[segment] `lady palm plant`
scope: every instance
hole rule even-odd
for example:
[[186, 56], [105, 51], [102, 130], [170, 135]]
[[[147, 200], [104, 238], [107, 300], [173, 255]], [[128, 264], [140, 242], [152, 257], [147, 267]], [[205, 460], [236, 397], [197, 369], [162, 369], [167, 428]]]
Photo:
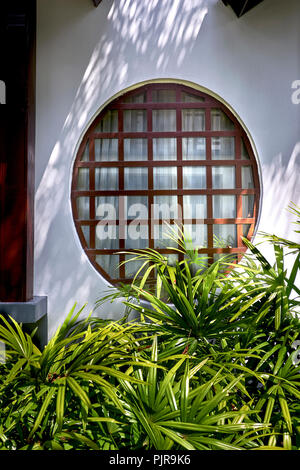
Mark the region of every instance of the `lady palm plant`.
[[[256, 448], [262, 444], [263, 431], [269, 436], [268, 424], [256, 421], [251, 418], [256, 412], [247, 406], [247, 392], [243, 384], [243, 373], [236, 377], [229, 371], [224, 372], [211, 358], [199, 359], [186, 354], [166, 356], [164, 349], [158, 347], [158, 339], [142, 336], [142, 329], [131, 325], [120, 325], [116, 322], [98, 322], [90, 319], [78, 324], [74, 323], [77, 317], [73, 311], [42, 352], [38, 350], [30, 338], [12, 319], [8, 322], [4, 318], [0, 331], [0, 335], [7, 347], [7, 363], [2, 365], [6, 376], [1, 385], [0, 437], [3, 449], [37, 449], [41, 450], [94, 449], [189, 449], [233, 449]], [[245, 433], [250, 433], [251, 439], [242, 440]], [[235, 390], [241, 391], [241, 397], [237, 397]], [[240, 444], [234, 443], [238, 437]]]
[[[108, 416], [103, 415], [101, 404], [104, 401], [113, 403], [115, 407], [124, 410], [118, 395], [116, 382], [123, 378], [130, 382], [140, 382], [136, 378], [122, 372], [121, 368], [131, 363], [132, 351], [136, 348], [132, 325], [121, 326], [116, 322], [101, 322], [96, 328], [92, 328], [94, 321], [87, 319], [76, 324], [80, 311], [74, 316], [74, 307], [65, 321], [42, 352], [33, 344], [32, 340], [13, 319], [8, 320], [3, 317], [0, 329], [0, 340], [6, 344], [7, 360], [2, 366], [6, 376], [2, 380], [0, 391], [0, 438], [5, 448], [29, 448], [39, 443], [46, 442], [57, 447], [60, 438], [66, 439], [65, 427], [76, 420], [75, 430], [78, 426], [84, 428], [91, 418], [96, 423], [114, 421]], [[79, 432], [75, 432], [71, 425], [72, 432], [67, 438], [84, 439]], [[141, 364], [149, 365], [141, 357]]]
[[[263, 445], [264, 435], [270, 436], [269, 425], [255, 421], [256, 410], [247, 405], [248, 398], [247, 392], [243, 386], [243, 374], [235, 377], [208, 358], [202, 360], [186, 355], [165, 356], [160, 353], [160, 342], [155, 336], [150, 349], [144, 350], [144, 355], [159, 367], [146, 369], [133, 364], [128, 372], [132, 373], [142, 382], [138, 384], [125, 380], [120, 380], [120, 389], [122, 404], [125, 410], [125, 417], [120, 415], [113, 431], [115, 442], [119, 443], [120, 448], [170, 450], [170, 449], [205, 450], [221, 449], [226, 450], [237, 450], [257, 448]], [[243, 390], [243, 398], [237, 397], [236, 390]]]
[[[253, 401], [261, 411], [260, 418], [262, 422], [271, 422], [276, 429], [279, 438], [271, 437], [269, 443], [272, 447], [278, 442], [286, 448], [299, 445], [297, 439], [297, 430], [299, 426], [299, 408], [294, 404], [299, 395], [299, 367], [291, 359], [297, 352], [292, 349], [299, 335], [299, 290], [296, 281], [299, 270], [299, 245], [295, 242], [265, 234], [265, 238], [274, 245], [275, 264], [272, 266], [259, 250], [248, 239], [243, 239], [250, 252], [229, 276], [223, 276], [220, 266], [231, 265], [226, 259], [220, 260], [204, 271], [200, 269], [196, 271], [191, 267], [197, 263], [198, 253], [189, 246], [184, 239], [178, 240], [179, 248], [185, 259], [170, 266], [166, 257], [152, 250], [138, 250], [134, 259], [144, 263], [140, 271], [144, 270], [144, 275], [131, 284], [131, 295], [135, 295], [135, 302], [125, 301], [127, 307], [133, 308], [153, 321], [149, 328], [163, 335], [164, 340], [162, 353], [166, 357], [171, 353], [188, 353], [198, 357], [212, 357], [216, 363], [221, 364], [231, 373], [239, 371], [244, 373], [245, 384], [249, 385], [253, 396]], [[283, 247], [291, 248], [295, 258], [289, 276], [285, 267], [286, 254]], [[150, 272], [155, 269], [157, 273], [156, 292], [147, 290], [147, 279]], [[168, 299], [168, 304], [160, 295], [162, 288]], [[146, 300], [148, 304], [135, 305], [141, 299]], [[300, 211], [293, 206], [294, 211], [299, 217]]]
[[[159, 330], [161, 334], [168, 335], [174, 339], [171, 347], [176, 347], [179, 352], [189, 347], [189, 352], [193, 351], [199, 346], [206, 349], [211, 343], [226, 337], [230, 338], [239, 330], [245, 329], [246, 321], [245, 317], [238, 318], [235, 322], [231, 321], [237, 302], [240, 287], [231, 284], [223, 274], [221, 261], [217, 261], [204, 270], [206, 260], [193, 248], [189, 239], [181, 231], [182, 237], [176, 240], [178, 244], [178, 250], [185, 259], [175, 263], [169, 263], [168, 257], [152, 249], [137, 250], [131, 261], [139, 261], [141, 265], [129, 289], [121, 287], [118, 292], [111, 295], [112, 300], [121, 295], [125, 299], [124, 303], [128, 311], [130, 309], [140, 312], [142, 320], [145, 316], [155, 322], [154, 328]], [[156, 274], [155, 289], [152, 282], [149, 289], [149, 277], [154, 270]], [[235, 301], [235, 305], [227, 306], [231, 301]]]
[[[121, 323], [90, 318], [78, 322], [80, 311], [74, 315], [74, 309], [42, 352], [15, 321], [3, 318], [0, 327], [0, 340], [6, 344], [6, 361], [0, 368], [0, 449], [155, 449], [162, 450], [175, 449], [300, 449], [299, 389], [300, 381], [297, 343], [299, 336], [299, 289], [296, 284], [299, 271], [299, 248], [296, 243], [264, 235], [274, 245], [275, 265], [271, 265], [257, 248], [245, 239], [250, 252], [229, 276], [224, 275], [222, 267], [230, 265], [230, 260], [222, 259], [205, 269], [198, 254], [184, 238], [177, 243], [184, 260], [170, 264], [167, 257], [152, 250], [138, 250], [135, 258], [143, 262], [139, 274], [131, 285], [114, 292], [99, 302], [124, 296], [127, 310]], [[152, 322], [126, 322], [130, 308], [140, 312], [142, 318], [149, 318]], [[286, 270], [284, 246], [290, 249], [295, 259], [289, 275]], [[156, 273], [155, 287], [148, 282], [152, 272]]]

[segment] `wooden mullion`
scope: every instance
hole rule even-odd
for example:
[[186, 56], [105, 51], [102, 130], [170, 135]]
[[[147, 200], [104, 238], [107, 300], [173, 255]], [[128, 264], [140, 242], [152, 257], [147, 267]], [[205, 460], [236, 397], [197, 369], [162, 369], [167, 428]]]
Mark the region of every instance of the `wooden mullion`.
[[[119, 254], [113, 249], [92, 249], [86, 248], [85, 251], [86, 253], [94, 255], [106, 255]], [[179, 253], [175, 250], [171, 250], [166, 248], [156, 248], [156, 251], [163, 254], [167, 254], [170, 253], [175, 254]], [[135, 253], [136, 250], [132, 249], [126, 249], [126, 252], [128, 252], [128, 254], [133, 253]]]
[[[204, 137], [208, 136], [213, 137], [234, 137], [239, 134], [238, 130], [219, 131], [215, 131], [211, 130], [212, 131], [169, 131], [165, 132], [161, 131], [156, 131], [152, 132], [152, 137], [164, 137], [168, 138], [181, 137]], [[117, 139], [120, 138], [120, 134], [117, 132], [100, 132], [91, 134], [95, 139], [106, 138], [113, 138]], [[148, 138], [148, 132], [144, 131], [139, 132], [123, 132], [123, 138]], [[172, 109], [177, 108], [175, 104]], [[245, 160], [246, 165], [247, 160]]]
[[[178, 190], [183, 188], [183, 166], [185, 162], [183, 162], [182, 153], [182, 137], [178, 136], [176, 139], [177, 159], [177, 186]], [[176, 124], [177, 132], [182, 132], [182, 112], [183, 106], [187, 103], [181, 103], [181, 90], [179, 87], [176, 92], [176, 102], [177, 107], [176, 112]], [[178, 211], [177, 218], [178, 216], [177, 224], [182, 232], [183, 230], [183, 223], [184, 219], [183, 208], [183, 195], [178, 193], [177, 197]], [[181, 261], [184, 259], [184, 255], [180, 252], [178, 255], [178, 260]]]
[[216, 101], [212, 96], [208, 95], [200, 90], [192, 89], [189, 87], [184, 85], [180, 85], [180, 91], [183, 92], [193, 95], [198, 96], [202, 98], [204, 98], [205, 101], [203, 102], [210, 103], [211, 106], [212, 104], [215, 106], [216, 106]]
[[[124, 221], [126, 217], [125, 210], [125, 196], [117, 196], [119, 203], [119, 215], [118, 215], [120, 223], [119, 226], [119, 249], [123, 252], [125, 249], [125, 239], [127, 236], [127, 228], [125, 225]], [[118, 154], [119, 162], [124, 162], [124, 149], [123, 126], [124, 126], [123, 119], [123, 110], [119, 108], [118, 113], [118, 130], [119, 134], [118, 139]], [[125, 277], [125, 265], [121, 263], [125, 262], [125, 255], [119, 253], [119, 273], [120, 277]], [[119, 191], [124, 191], [124, 166], [119, 166]]]
[[[222, 248], [214, 247], [205, 247], [197, 250], [198, 253], [207, 253], [211, 254], [216, 253], [240, 253], [243, 249], [245, 252], [246, 248], [244, 247], [241, 248], [239, 247], [230, 248], [226, 247]], [[84, 250], [87, 254], [96, 256], [97, 255], [111, 255], [116, 254], [116, 250], [110, 249], [93, 249], [87, 248]], [[178, 254], [178, 251], [165, 248], [156, 248], [156, 251], [162, 254]], [[136, 251], [132, 249], [128, 249], [125, 251], [129, 253], [133, 253]]]
[[[209, 194], [212, 187], [212, 159], [211, 140], [211, 136], [207, 134], [211, 131], [211, 107], [207, 107], [205, 111], [205, 116], [206, 140], [206, 174], [207, 212], [206, 219], [213, 219], [213, 198], [212, 194]], [[209, 251], [213, 246], [213, 223], [207, 223], [207, 252], [209, 255]], [[213, 260], [208, 260], [209, 265]]]
[[[234, 166], [232, 165], [241, 166], [252, 166], [252, 164], [244, 161], [224, 160], [184, 160], [180, 161], [168, 160], [162, 160], [148, 161], [106, 161], [102, 162], [98, 161], [92, 162], [79, 162], [76, 168], [82, 167], [87, 168], [94, 167], [92, 168], [115, 167], [144, 167], [163, 166], [161, 167], [170, 166], [203, 166]], [[182, 146], [182, 138], [178, 136], [177, 141]], [[207, 140], [209, 146], [210, 145], [211, 139], [208, 136]], [[152, 141], [152, 135], [148, 140]]]
[[[91, 220], [94, 220], [96, 216], [96, 196], [89, 198], [89, 215]], [[95, 192], [95, 167], [91, 166], [89, 169], [89, 187], [91, 192]], [[89, 161], [94, 163], [95, 159], [95, 143], [93, 138], [90, 138], [89, 143]], [[96, 226], [90, 226], [90, 247], [95, 249], [96, 239]]]
[[[77, 220], [76, 198], [80, 196], [87, 196], [94, 200], [96, 196], [116, 196], [121, 198], [125, 196], [147, 196], [150, 216], [144, 222], [148, 225], [149, 233], [149, 245], [152, 249], [155, 246], [152, 233], [153, 223], [160, 226], [164, 220], [154, 220], [151, 210], [155, 195], [177, 196], [178, 206], [183, 208], [183, 195], [205, 195], [207, 199], [207, 213], [203, 223], [207, 226], [208, 246], [199, 250], [199, 253], [206, 253], [211, 256], [215, 253], [237, 253], [240, 258], [246, 249], [240, 242], [240, 236], [243, 231], [243, 225], [250, 224], [249, 237], [253, 233], [255, 220], [257, 216], [259, 200], [259, 185], [257, 167], [253, 153], [246, 135], [244, 137], [250, 160], [241, 160], [241, 134], [244, 135], [236, 118], [224, 105], [214, 98], [198, 90], [192, 90], [189, 86], [164, 83], [157, 83], [134, 89], [130, 94], [139, 94], [142, 90], [146, 95], [146, 103], [124, 103], [123, 97], [118, 97], [109, 108], [118, 110], [119, 115], [118, 132], [94, 132], [95, 126], [100, 120], [102, 115], [97, 118], [96, 124], [92, 125], [85, 138], [113, 138], [118, 139], [119, 151], [119, 158], [117, 162], [95, 162], [93, 158], [89, 163], [80, 161], [84, 148], [80, 149], [76, 160], [73, 183], [77, 178], [78, 167], [88, 167], [92, 176], [91, 168], [102, 167], [117, 167], [119, 172], [119, 191], [96, 191], [91, 188], [87, 191], [76, 191], [76, 185], [72, 184], [72, 208], [81, 243], [84, 243], [81, 227], [89, 226], [92, 232], [100, 221], [94, 220]], [[213, 246], [213, 224], [235, 224], [238, 240], [238, 246], [233, 248], [218, 248]], [[177, 190], [153, 190], [153, 167], [172, 167], [177, 166]], [[152, 132], [152, 109], [176, 109], [176, 132]], [[123, 113], [124, 109], [145, 109], [147, 114], [147, 132], [123, 132]], [[147, 138], [148, 152], [148, 161], [124, 161], [124, 138]], [[153, 138], [175, 138], [177, 146], [177, 161], [153, 161]], [[231, 189], [212, 189], [212, 166], [235, 166], [236, 172], [236, 187]], [[235, 137], [235, 160], [212, 160], [211, 149], [211, 143], [212, 137]], [[236, 217], [231, 219], [213, 218], [213, 195], [235, 195], [237, 207]], [[182, 137], [206, 138], [206, 160], [182, 160]], [[137, 167], [148, 168], [148, 189], [136, 190], [124, 190], [124, 170], [127, 166], [131, 168]], [[183, 166], [194, 167], [206, 167], [206, 189], [183, 190]], [[182, 131], [182, 109], [203, 109], [205, 113], [205, 131]], [[211, 112], [212, 108], [221, 109], [234, 123], [235, 129], [228, 131], [211, 131]], [[171, 89], [176, 90], [175, 102], [152, 102], [152, 90]], [[249, 166], [253, 167], [254, 183], [254, 189], [243, 189], [241, 185], [241, 166]], [[254, 213], [252, 218], [242, 218], [242, 195], [255, 195]], [[93, 249], [85, 251], [96, 267], [94, 256], [100, 254], [112, 254], [119, 250], [97, 250]], [[203, 98], [204, 102], [182, 102], [182, 91]], [[118, 279], [111, 279], [103, 270], [99, 269], [115, 286], [120, 282], [130, 282], [125, 276], [125, 270], [123, 267]], [[120, 227], [134, 223], [132, 220], [125, 220], [124, 207], [116, 221], [110, 221]], [[120, 250], [124, 250], [125, 244], [124, 238], [120, 237]], [[197, 224], [197, 219], [188, 219], [184, 223]], [[121, 261], [126, 258], [122, 255]], [[122, 201], [118, 207], [123, 206]], [[175, 223], [173, 218], [170, 223]], [[167, 249], [165, 253], [171, 253]], [[164, 253], [160, 248], [159, 252]]]
[[[122, 190], [117, 191], [97, 190], [93, 191], [87, 190], [83, 190], [81, 191], [77, 190], [72, 192], [72, 197], [87, 196], [114, 196], [129, 195], [133, 196], [138, 195], [143, 195], [147, 196], [149, 192], [149, 196], [160, 195], [234, 195], [239, 194], [239, 190], [235, 189], [198, 189], [200, 190], [192, 189], [186, 189], [158, 190], [150, 189], [149, 191], [145, 190]], [[244, 195], [251, 194], [255, 194], [255, 189], [251, 188], [247, 189], [240, 190], [240, 194]], [[209, 173], [207, 171], [207, 176]]]
[[[237, 219], [243, 219], [242, 206], [242, 196], [240, 193], [236, 195], [236, 215]], [[235, 160], [241, 162], [241, 136], [239, 135], [235, 137]], [[235, 165], [236, 181], [236, 187], [238, 190], [242, 189], [241, 165]], [[244, 246], [242, 241], [243, 231], [243, 227], [240, 223], [236, 225], [237, 237], [237, 244], [240, 248]]]
[[212, 103], [203, 101], [205, 102], [159, 102], [153, 103], [155, 102], [147, 103], [120, 103], [115, 105], [115, 109], [123, 110], [129, 110], [148, 109], [146, 110], [153, 109], [173, 109], [177, 108], [181, 110], [182, 109], [204, 109], [211, 108]]
[[[153, 238], [154, 234], [152, 232], [153, 229], [152, 224], [152, 219], [153, 215], [152, 211], [154, 200], [152, 191], [153, 189], [153, 165], [157, 162], [153, 162], [153, 149], [152, 126], [152, 107], [150, 107], [147, 112], [147, 119], [148, 133], [149, 131], [147, 145], [148, 143], [148, 162], [149, 166], [148, 171], [148, 192], [148, 209], [148, 232], [149, 248], [154, 249], [154, 242]], [[152, 90], [148, 88], [147, 93], [147, 101], [152, 104]], [[150, 163], [152, 164], [150, 167]]]
[[[148, 225], [149, 221], [147, 219], [137, 220], [133, 219], [125, 220], [121, 219], [111, 220], [103, 220], [99, 219], [93, 220], [81, 220], [83, 219], [75, 219], [75, 224], [86, 226], [101, 225], [116, 225], [118, 226], [124, 223], [127, 225]], [[231, 224], [242, 225], [253, 224], [255, 219], [252, 217], [250, 218], [245, 218], [239, 219], [235, 218], [231, 219], [221, 218], [206, 218], [202, 219], [204, 224]], [[185, 218], [185, 223], [193, 225], [197, 223], [197, 219], [191, 218]], [[157, 219], [153, 218], [152, 222], [158, 225], [163, 223], [163, 219]], [[173, 224], [177, 222], [177, 219], [171, 218], [169, 223]], [[75, 207], [74, 212], [75, 214]]]

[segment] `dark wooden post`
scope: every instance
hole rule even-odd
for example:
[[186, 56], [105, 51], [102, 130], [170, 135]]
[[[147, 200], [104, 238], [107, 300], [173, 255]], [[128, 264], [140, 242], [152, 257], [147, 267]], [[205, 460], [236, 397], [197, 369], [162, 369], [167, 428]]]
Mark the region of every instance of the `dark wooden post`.
[[0, 79], [6, 83], [6, 104], [0, 105], [0, 302], [25, 302], [33, 299], [33, 233], [34, 211], [34, 162], [35, 140], [35, 48], [36, 26], [36, 0], [17, 1], [3, 0], [0, 6], [0, 22], [1, 60]]

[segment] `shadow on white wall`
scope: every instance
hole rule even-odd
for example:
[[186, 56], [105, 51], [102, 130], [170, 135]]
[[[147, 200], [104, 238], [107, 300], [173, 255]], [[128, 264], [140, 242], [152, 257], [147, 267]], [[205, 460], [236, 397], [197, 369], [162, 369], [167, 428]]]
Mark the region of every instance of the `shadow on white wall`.
[[[91, 42], [93, 51], [75, 96], [59, 137], [48, 160], [47, 154], [44, 159], [44, 172], [36, 189], [35, 236], [35, 293], [49, 295], [50, 335], [77, 298], [80, 305], [89, 299], [91, 308], [102, 291], [108, 288], [108, 283], [94, 271], [82, 249], [74, 229], [70, 203], [70, 181], [73, 163], [79, 139], [103, 103], [120, 90], [144, 79], [180, 76], [185, 60], [199, 43], [199, 34], [212, 10], [218, 10], [221, 34], [223, 25], [233, 21], [233, 14], [217, 0], [148, 0], [144, 2], [137, 0], [104, 1], [96, 11], [87, 1], [77, 0], [55, 1], [54, 5], [64, 13], [76, 2], [78, 18], [73, 18], [73, 24], [77, 24], [77, 33]], [[279, 157], [267, 168], [262, 168], [265, 176], [264, 193], [264, 202], [261, 220], [263, 229], [268, 228], [267, 215], [279, 220], [288, 200], [299, 201], [295, 168], [300, 149], [298, 143], [286, 168]], [[119, 314], [119, 305], [109, 305], [101, 309], [101, 315], [108, 318]], [[86, 31], [79, 26], [84, 19], [85, 27], [90, 24], [90, 30]], [[153, 67], [149, 78], [149, 62]], [[68, 57], [71, 62], [76, 60], [75, 50], [74, 58]], [[53, 24], [53, 36], [56, 31]]]
[[287, 164], [283, 162], [283, 156], [280, 154], [274, 157], [271, 163], [267, 165], [262, 165], [262, 170], [264, 183], [262, 212], [261, 216], [260, 229], [264, 231], [269, 231], [269, 227], [276, 227], [276, 234], [283, 237], [288, 237], [291, 232], [291, 228], [290, 224], [293, 217], [286, 211], [288, 202], [300, 203], [300, 187], [299, 183], [300, 167], [300, 141], [295, 145]]
[[[144, 61], [156, 62], [156, 71], [161, 77], [171, 61], [180, 67], [184, 58], [195, 45], [195, 41], [208, 10], [208, 4], [217, 0], [150, 0], [146, 2], [135, 0], [122, 0], [113, 3], [107, 16], [104, 29], [99, 30], [94, 23], [98, 13], [93, 10], [85, 13], [92, 15], [91, 20], [98, 37], [96, 44], [59, 138], [54, 147], [36, 192], [35, 253], [36, 267], [35, 291], [48, 295], [50, 318], [50, 336], [64, 315], [71, 308], [76, 298], [81, 305], [89, 298], [91, 307], [102, 292], [109, 287], [107, 282], [95, 273], [80, 245], [74, 230], [70, 205], [70, 183], [71, 167], [79, 139], [91, 118], [98, 110], [100, 105], [130, 82], [135, 84], [134, 69], [129, 70], [129, 64], [136, 56], [136, 68], [140, 67]], [[110, 304], [102, 308], [101, 315], [107, 318], [120, 315], [120, 306]], [[63, 312], [56, 309], [59, 304], [65, 306]]]

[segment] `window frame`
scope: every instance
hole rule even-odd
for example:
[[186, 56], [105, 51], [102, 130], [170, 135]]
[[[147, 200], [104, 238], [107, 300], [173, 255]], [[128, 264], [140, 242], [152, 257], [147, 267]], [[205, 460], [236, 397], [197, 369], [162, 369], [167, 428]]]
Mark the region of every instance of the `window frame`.
[[[203, 221], [207, 228], [207, 247], [199, 249], [199, 253], [207, 254], [210, 258], [209, 263], [213, 262], [212, 256], [216, 253], [236, 253], [239, 262], [247, 248], [241, 240], [244, 225], [251, 225], [246, 238], [252, 239], [259, 211], [260, 193], [259, 172], [257, 162], [248, 136], [238, 120], [226, 105], [209, 94], [186, 85], [175, 83], [160, 83], [156, 82], [140, 86], [117, 97], [104, 107], [89, 127], [81, 142], [74, 162], [71, 193], [71, 202], [74, 222], [82, 246], [90, 261], [97, 271], [112, 284], [132, 281], [125, 278], [125, 267], [120, 267], [120, 277], [113, 279], [96, 261], [96, 255], [108, 255], [131, 250], [125, 248], [125, 240], [120, 238], [119, 249], [95, 249], [96, 227], [99, 222], [95, 213], [95, 201], [97, 196], [129, 196], [144, 195], [148, 197], [148, 230], [151, 235], [151, 214], [150, 210], [155, 195], [177, 195], [178, 204], [183, 208], [183, 195], [206, 195], [207, 216]], [[119, 172], [119, 189], [112, 191], [95, 190], [95, 169], [99, 167], [117, 167]], [[177, 166], [177, 190], [153, 189], [153, 167], [173, 167]], [[124, 190], [124, 168], [143, 167], [148, 168], [148, 190]], [[214, 224], [232, 224], [236, 225], [237, 247], [218, 248], [214, 246], [213, 228]], [[213, 218], [213, 195], [236, 195], [236, 218]], [[204, 137], [206, 141], [206, 158], [202, 160], [183, 159], [182, 150], [182, 141], [183, 137]], [[235, 189], [212, 189], [212, 167], [235, 166]], [[153, 138], [176, 138], [177, 160], [153, 160]], [[126, 138], [147, 138], [148, 160], [124, 160], [124, 147], [123, 143]], [[152, 110], [176, 109], [176, 131], [152, 131]], [[123, 132], [123, 110], [146, 110], [147, 122], [147, 130], [140, 132]], [[206, 189], [183, 189], [183, 167], [204, 166], [206, 170]], [[205, 129], [201, 131], [182, 131], [182, 109], [205, 109]], [[118, 160], [108, 161], [95, 161], [95, 139], [118, 139]], [[212, 159], [212, 137], [234, 137], [234, 160]], [[220, 109], [232, 121], [234, 128], [230, 130], [211, 130], [211, 109]], [[96, 132], [96, 129], [108, 110], [118, 110], [118, 132]], [[89, 209], [89, 219], [79, 219], [76, 199], [81, 196], [89, 197], [91, 202]], [[152, 102], [152, 91], [174, 90], [176, 98], [175, 102]], [[77, 190], [78, 168], [89, 168], [89, 190]], [[242, 188], [242, 166], [252, 166], [254, 188]], [[254, 195], [253, 217], [243, 218], [243, 195]], [[90, 226], [90, 243], [88, 247], [81, 226]], [[144, 92], [146, 98], [145, 102], [127, 102]], [[183, 101], [182, 93], [196, 97], [204, 101]], [[242, 141], [250, 158], [245, 160], [242, 155]], [[81, 160], [88, 144], [89, 161]], [[197, 219], [184, 219], [184, 225], [194, 224]], [[162, 254], [172, 253], [169, 249], [156, 248]], [[149, 238], [149, 247], [154, 248], [153, 238]], [[120, 255], [120, 263], [125, 260], [125, 255]], [[132, 223], [132, 218], [127, 223]], [[170, 223], [175, 223], [171, 218]]]

